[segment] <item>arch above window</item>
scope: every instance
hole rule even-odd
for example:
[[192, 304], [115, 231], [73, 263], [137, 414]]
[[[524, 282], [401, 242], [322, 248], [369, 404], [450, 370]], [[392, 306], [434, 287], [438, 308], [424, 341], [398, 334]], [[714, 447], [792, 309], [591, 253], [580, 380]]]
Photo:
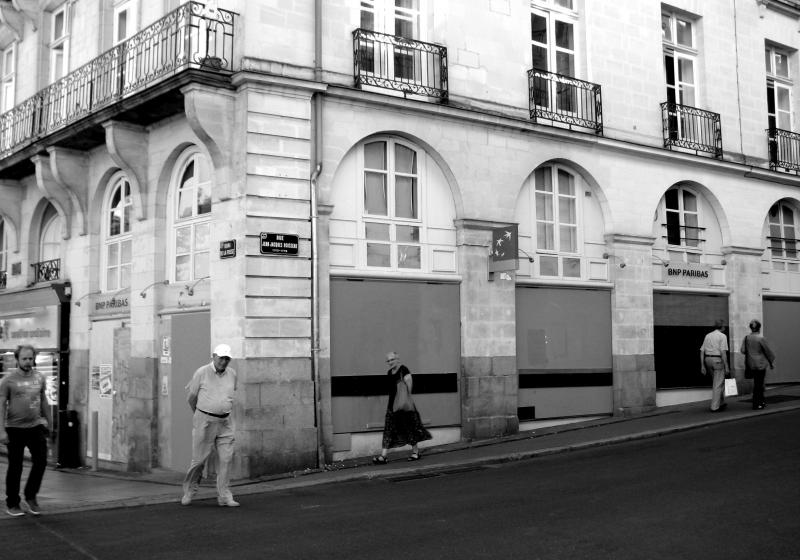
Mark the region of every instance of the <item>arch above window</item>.
[[190, 281], [209, 276], [211, 204], [212, 180], [213, 176], [208, 158], [195, 148], [190, 148], [178, 159], [172, 179], [170, 203], [171, 240], [170, 249], [170, 276], [172, 281]]

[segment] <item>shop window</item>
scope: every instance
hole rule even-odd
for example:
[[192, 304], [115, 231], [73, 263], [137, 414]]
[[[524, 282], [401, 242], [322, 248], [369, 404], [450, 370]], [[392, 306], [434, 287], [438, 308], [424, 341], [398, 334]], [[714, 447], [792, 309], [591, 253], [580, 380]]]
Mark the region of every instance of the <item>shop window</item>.
[[796, 272], [800, 271], [800, 259], [798, 253], [797, 224], [797, 211], [784, 202], [775, 203], [770, 209], [768, 218], [769, 222], [768, 246], [773, 269], [776, 270]]
[[130, 184], [123, 175], [112, 181], [111, 193], [106, 203], [104, 211], [104, 267], [104, 286], [106, 291], [119, 290], [130, 287], [130, 280], [132, 257], [132, 246], [131, 223], [132, 201]]
[[367, 266], [388, 269], [422, 269], [421, 233], [423, 226], [420, 214], [420, 201], [418, 165], [418, 153], [414, 148], [393, 139], [368, 142], [363, 148], [363, 227]]
[[582, 274], [581, 257], [579, 253], [579, 199], [577, 195], [576, 176], [560, 165], [538, 167], [533, 173], [535, 230], [534, 234], [539, 276], [546, 277], [581, 278]]
[[663, 207], [664, 222], [661, 224], [663, 229], [670, 260], [674, 260], [686, 262], [700, 262], [703, 251], [704, 233], [705, 228], [701, 227], [698, 197], [695, 193], [683, 187], [677, 187], [669, 190], [665, 193]]
[[191, 151], [183, 156], [174, 179], [174, 193], [172, 199], [172, 219], [173, 223], [172, 234], [172, 276], [174, 281], [190, 281], [209, 276], [211, 204], [212, 174], [207, 158], [197, 151]]
[[791, 91], [793, 86], [789, 69], [789, 52], [772, 46], [766, 46], [765, 51], [765, 59], [767, 78], [768, 125], [770, 130], [777, 128], [787, 131], [792, 131], [792, 114]]

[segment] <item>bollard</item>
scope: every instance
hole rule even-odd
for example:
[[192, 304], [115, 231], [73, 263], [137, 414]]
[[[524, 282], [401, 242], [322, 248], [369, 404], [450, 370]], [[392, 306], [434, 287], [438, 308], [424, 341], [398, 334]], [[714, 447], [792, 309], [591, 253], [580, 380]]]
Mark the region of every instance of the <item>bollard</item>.
[[98, 470], [99, 462], [99, 442], [98, 433], [99, 419], [99, 415], [98, 411], [92, 411], [92, 446], [93, 468], [94, 472]]

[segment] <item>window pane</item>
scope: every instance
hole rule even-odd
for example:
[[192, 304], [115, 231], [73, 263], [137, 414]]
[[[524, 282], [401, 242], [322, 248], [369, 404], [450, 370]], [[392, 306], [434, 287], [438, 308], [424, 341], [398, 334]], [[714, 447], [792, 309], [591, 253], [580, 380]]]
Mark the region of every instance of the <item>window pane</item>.
[[396, 18], [395, 21], [395, 36], [411, 39], [415, 38], [414, 24], [413, 20]]
[[540, 254], [539, 258], [540, 276], [558, 276], [558, 258], [551, 256], [541, 256]]
[[536, 219], [542, 221], [553, 221], [552, 195], [541, 193], [536, 193]]
[[559, 226], [560, 244], [559, 250], [563, 252], [576, 253], [577, 251], [577, 228], [573, 226]]
[[374, 13], [367, 11], [362, 9], [361, 14], [361, 21], [360, 26], [362, 29], [371, 30], [375, 30], [374, 21]]
[[701, 255], [698, 253], [688, 253], [686, 254], [687, 260], [687, 262], [692, 263], [700, 263], [700, 259]]
[[[794, 225], [793, 211], [788, 206], [784, 205], [780, 205], [782, 217], [782, 221], [784, 225]], [[779, 205], [775, 205], [773, 208], [777, 207]]]
[[203, 223], [195, 225], [195, 239], [194, 250], [197, 251], [202, 250], [206, 250], [209, 248], [210, 234], [210, 223]]
[[554, 250], [554, 226], [551, 224], [537, 223], [537, 249], [544, 250]]
[[389, 224], [369, 223], [365, 223], [365, 235], [366, 239], [373, 240], [390, 241], [390, 228]]
[[691, 193], [687, 191], [683, 191], [683, 197], [684, 211], [693, 212], [697, 212], [697, 201], [696, 196]]
[[555, 0], [556, 5], [569, 9], [573, 9], [573, 1], [571, 0]]
[[672, 42], [672, 37], [671, 20], [670, 16], [666, 14], [662, 14], [661, 18], [662, 30], [662, 40], [668, 42]]
[[678, 199], [678, 189], [673, 189], [668, 191], [665, 195], [666, 203], [666, 209], [679, 210]]
[[681, 245], [681, 230], [679, 220], [679, 214], [676, 212], [667, 212], [666, 216], [667, 228], [667, 243], [673, 245]]
[[789, 89], [782, 87], [776, 88], [777, 98], [777, 106], [778, 110], [783, 111], [790, 111], [790, 94]]
[[532, 41], [545, 45], [547, 44], [547, 23], [546, 18], [540, 15], [533, 13], [531, 16], [531, 37]]
[[60, 38], [64, 35], [64, 30], [65, 12], [62, 10], [55, 14], [53, 20], [53, 39], [56, 40]]
[[678, 78], [680, 83], [687, 84], [694, 84], [693, 61], [689, 59], [683, 58], [678, 58]]
[[191, 271], [190, 267], [191, 259], [189, 255], [184, 255], [176, 258], [176, 269], [175, 273], [176, 281], [183, 281], [191, 279]]
[[576, 199], [559, 197], [559, 222], [562, 224], [576, 224]]
[[194, 202], [193, 197], [194, 193], [194, 189], [181, 189], [178, 193], [178, 209], [177, 218], [187, 218], [192, 216]]
[[386, 170], [386, 142], [374, 142], [365, 145], [364, 152], [365, 167], [371, 169], [375, 169]]
[[188, 253], [191, 251], [191, 227], [183, 227], [176, 230], [176, 254], [180, 255]]
[[211, 212], [211, 187], [210, 183], [202, 183], [198, 185], [197, 196], [197, 215], [207, 214]]
[[420, 240], [420, 228], [415, 226], [410, 226], [396, 225], [396, 242], [413, 242], [418, 243]]
[[130, 288], [130, 275], [131, 265], [128, 264], [120, 267], [120, 288]]
[[[568, 76], [574, 76], [574, 57], [572, 54], [563, 52], [557, 52], [556, 57], [556, 73]], [[569, 88], [564, 88], [568, 91], [569, 91]]]
[[194, 159], [186, 166], [181, 182], [182, 186], [194, 177]]
[[390, 245], [386, 244], [367, 243], [367, 266], [390, 267]]
[[559, 169], [558, 174], [558, 190], [559, 194], [564, 195], [568, 195], [575, 196], [574, 178], [571, 174], [563, 170]]
[[677, 43], [683, 46], [691, 47], [693, 46], [692, 39], [692, 25], [690, 22], [678, 19], [676, 19], [677, 37]]
[[576, 278], [580, 278], [581, 274], [580, 269], [580, 259], [574, 258], [565, 258], [562, 260], [563, 270], [563, 276], [568, 277]]
[[117, 277], [118, 275], [116, 267], [110, 267], [107, 269], [106, 286], [106, 291], [112, 291], [118, 289], [117, 282]]
[[771, 53], [769, 49], [765, 49], [765, 64], [767, 72], [770, 73], [772, 72], [771, 57]]
[[382, 215], [386, 216], [388, 212], [386, 186], [386, 175], [372, 172], [365, 172], [365, 210], [367, 214]]
[[119, 12], [117, 17], [118, 31], [116, 39], [117, 43], [123, 40], [127, 37], [127, 10], [122, 10], [124, 11]]
[[122, 221], [123, 225], [122, 229], [123, 233], [129, 233], [131, 229], [131, 205], [129, 201], [123, 208], [123, 219]]
[[569, 23], [561, 21], [555, 21], [555, 27], [556, 45], [560, 48], [571, 50], [574, 50], [573, 29], [573, 25]]
[[551, 192], [553, 191], [552, 183], [551, 168], [547, 167], [542, 168], [535, 169], [535, 190]]
[[420, 246], [412, 246], [400, 245], [398, 248], [398, 267], [400, 268], [421, 269]]
[[416, 219], [418, 217], [417, 204], [417, 199], [416, 178], [397, 176], [395, 179], [395, 217]]
[[417, 152], [399, 144], [395, 146], [395, 171], [400, 173], [409, 174], [417, 174], [416, 153]]
[[109, 218], [109, 225], [108, 236], [114, 236], [121, 234], [121, 217], [117, 208], [112, 208]]
[[201, 252], [195, 254], [194, 261], [194, 279], [197, 279], [209, 276], [209, 252]]
[[769, 213], [769, 217], [771, 222], [777, 222], [780, 209], [781, 209], [781, 205], [777, 204], [775, 204], [770, 208]]
[[532, 67], [538, 69], [548, 71], [547, 54], [547, 50], [544, 48], [533, 44], [532, 49]]
[[121, 242], [120, 264], [126, 264], [132, 262], [132, 241], [129, 239]]
[[789, 77], [788, 58], [785, 54], [779, 53], [775, 53], [775, 74], [782, 77]]
[[111, 267], [119, 264], [119, 243], [113, 243], [108, 245], [107, 246], [107, 266]]

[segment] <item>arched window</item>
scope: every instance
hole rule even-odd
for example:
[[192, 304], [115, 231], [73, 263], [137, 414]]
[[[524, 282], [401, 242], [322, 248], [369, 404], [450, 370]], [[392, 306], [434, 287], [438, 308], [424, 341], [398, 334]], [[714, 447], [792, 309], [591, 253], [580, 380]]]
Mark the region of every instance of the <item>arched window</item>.
[[7, 267], [7, 256], [8, 252], [7, 243], [7, 238], [5, 228], [5, 220], [0, 216], [0, 272], [6, 271]]
[[43, 262], [61, 258], [62, 227], [63, 220], [53, 207], [49, 206], [43, 218], [43, 226], [41, 231], [39, 253], [39, 261]]
[[104, 223], [103, 227], [104, 243], [104, 268], [105, 272], [104, 287], [106, 291], [118, 290], [130, 287], [130, 278], [132, 255], [131, 217], [132, 203], [130, 184], [124, 176], [119, 176], [111, 181], [110, 195], [104, 207]]
[[366, 143], [363, 149], [364, 167], [363, 176], [364, 182], [363, 215], [364, 237], [366, 241], [366, 266], [390, 269], [422, 269], [421, 235], [422, 225], [419, 202], [418, 159], [416, 150], [393, 139], [387, 139]]
[[797, 218], [796, 211], [790, 206], [782, 201], [773, 205], [769, 211], [769, 232], [768, 239], [773, 269], [780, 270], [798, 271], [798, 264], [797, 229]]
[[540, 167], [535, 170], [533, 178], [535, 217], [535, 244], [538, 260], [540, 276], [553, 277], [580, 278], [582, 274], [579, 254], [579, 239], [578, 206], [579, 200], [576, 193], [576, 177], [566, 169], [557, 165]]
[[697, 195], [685, 187], [675, 187], [666, 191], [664, 199], [664, 217], [665, 221], [662, 225], [664, 229], [670, 260], [685, 260], [685, 262], [699, 262], [703, 251], [703, 233], [706, 228], [700, 227], [700, 218]]
[[184, 155], [174, 178], [174, 194], [172, 200], [173, 238], [173, 281], [189, 281], [209, 276], [209, 260], [212, 175], [207, 159], [200, 152], [193, 150]]

